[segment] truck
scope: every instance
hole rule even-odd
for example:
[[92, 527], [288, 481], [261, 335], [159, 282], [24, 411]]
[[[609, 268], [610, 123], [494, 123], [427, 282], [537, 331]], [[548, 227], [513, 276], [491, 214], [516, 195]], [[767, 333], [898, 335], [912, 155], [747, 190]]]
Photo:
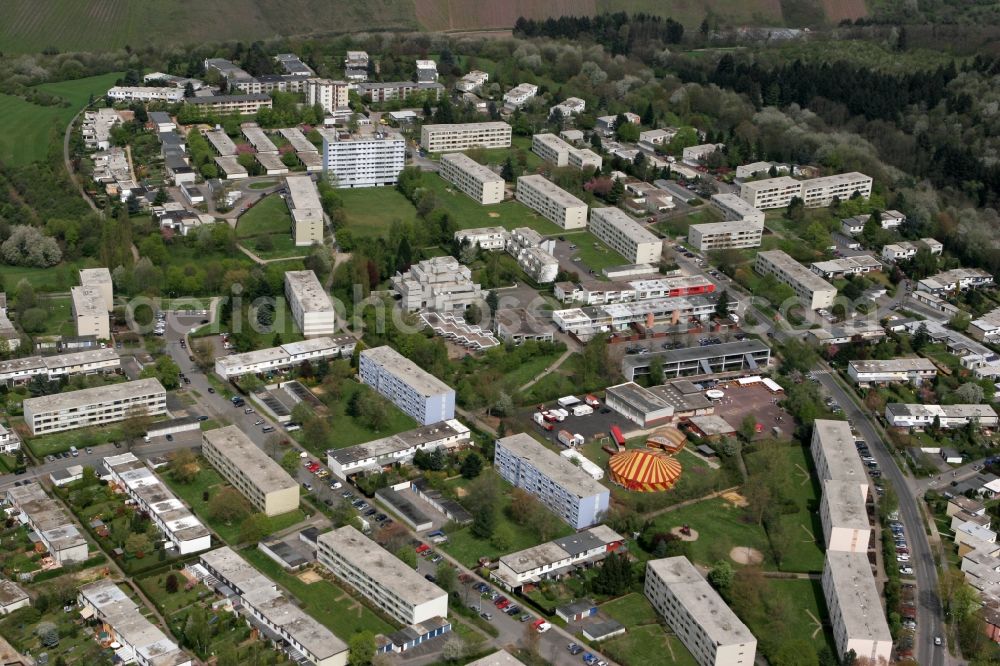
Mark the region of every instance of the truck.
[[569, 412], [564, 409], [559, 408], [548, 411], [548, 413], [555, 418], [556, 422], [561, 422], [565, 420], [569, 416]]
[[591, 407], [596, 408], [600, 406], [600, 401], [595, 395], [588, 394], [585, 398], [585, 403]]
[[533, 419], [536, 424], [544, 430], [551, 431], [553, 428], [553, 424], [546, 420], [546, 413], [540, 412], [535, 412], [533, 415]]
[[572, 406], [572, 412], [574, 416], [583, 416], [590, 415], [594, 413], [593, 407], [583, 404]]
[[586, 442], [581, 434], [573, 434], [566, 430], [560, 430], [557, 435], [557, 440], [565, 446], [571, 448], [581, 446]]
[[580, 400], [574, 396], [571, 395], [562, 397], [557, 400], [558, 405], [562, 408], [566, 408], [580, 403]]

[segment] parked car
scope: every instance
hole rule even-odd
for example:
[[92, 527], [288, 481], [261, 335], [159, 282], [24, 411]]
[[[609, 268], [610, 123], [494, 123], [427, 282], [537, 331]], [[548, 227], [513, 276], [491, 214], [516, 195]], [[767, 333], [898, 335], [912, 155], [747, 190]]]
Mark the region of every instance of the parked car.
[[574, 642], [575, 643], [571, 643], [567, 646], [567, 650], [574, 656], [583, 652], [583, 648]]

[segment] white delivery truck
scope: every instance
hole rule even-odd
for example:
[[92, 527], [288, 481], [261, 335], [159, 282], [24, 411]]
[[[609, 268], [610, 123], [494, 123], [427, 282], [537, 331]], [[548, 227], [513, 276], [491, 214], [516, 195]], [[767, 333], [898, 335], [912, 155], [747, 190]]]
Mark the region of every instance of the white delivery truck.
[[590, 415], [594, 413], [593, 407], [583, 404], [572, 406], [572, 412], [574, 416], [581, 416]]

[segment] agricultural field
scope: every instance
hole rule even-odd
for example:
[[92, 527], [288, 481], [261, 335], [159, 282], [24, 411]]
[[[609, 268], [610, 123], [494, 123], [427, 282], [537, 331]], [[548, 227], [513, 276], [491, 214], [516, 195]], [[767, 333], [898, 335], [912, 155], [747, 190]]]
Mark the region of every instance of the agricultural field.
[[[91, 95], [100, 96], [120, 77], [122, 73], [112, 73], [77, 80], [43, 84], [37, 87], [42, 91], [63, 97], [68, 101], [68, 106], [40, 106], [11, 95], [0, 95], [0, 161], [14, 166], [18, 166], [42, 159], [48, 150], [54, 135], [61, 141], [65, 127], [77, 112], [87, 104]], [[5, 31], [4, 24], [0, 24], [0, 35]]]
[[416, 18], [426, 30], [446, 30], [500, 28], [511, 27], [519, 16], [538, 19], [568, 15], [592, 15], [598, 12], [598, 2], [594, 0], [552, 0], [544, 3], [534, 2], [530, 0], [511, 0], [507, 2], [487, 3], [466, 0], [457, 2], [453, 0], [414, 0]]

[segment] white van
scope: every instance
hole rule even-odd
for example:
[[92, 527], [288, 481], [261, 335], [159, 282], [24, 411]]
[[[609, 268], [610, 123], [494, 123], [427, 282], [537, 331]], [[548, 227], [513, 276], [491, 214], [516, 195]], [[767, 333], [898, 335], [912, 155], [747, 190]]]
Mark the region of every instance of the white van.
[[77, 448], [75, 446], [71, 446], [69, 450], [70, 453], [72, 457], [77, 457], [79, 456], [79, 452]]

